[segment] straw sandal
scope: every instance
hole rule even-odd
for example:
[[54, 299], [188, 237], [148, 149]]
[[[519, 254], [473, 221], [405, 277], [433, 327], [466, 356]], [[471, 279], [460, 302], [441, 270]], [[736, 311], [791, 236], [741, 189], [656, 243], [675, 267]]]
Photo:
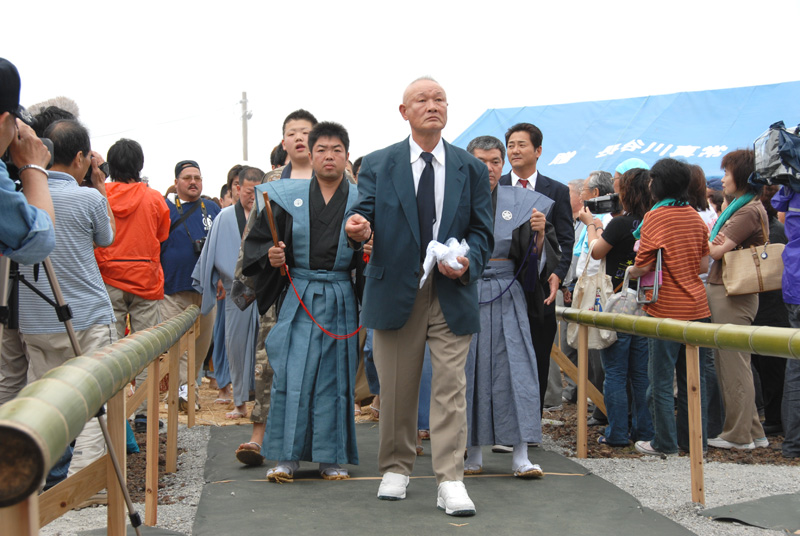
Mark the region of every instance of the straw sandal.
[[274, 467], [269, 470], [266, 475], [267, 480], [271, 482], [282, 483], [288, 483], [293, 482], [293, 474], [300, 464], [298, 462], [286, 461], [284, 462], [280, 462]]
[[[252, 442], [247, 442], [240, 445], [235, 454], [238, 461], [249, 466], [259, 466], [263, 464], [266, 458], [261, 453], [262, 445], [256, 442]], [[252, 445], [256, 447], [255, 449], [247, 447], [248, 445]]]
[[536, 479], [541, 478], [545, 475], [542, 470], [538, 464], [527, 463], [515, 469], [514, 468], [513, 476], [518, 478], [527, 479]]
[[[327, 467], [320, 467], [320, 475], [323, 479], [328, 480], [343, 480], [351, 478], [346, 469], [338, 466], [325, 464]], [[324, 464], [320, 464], [321, 466]]]

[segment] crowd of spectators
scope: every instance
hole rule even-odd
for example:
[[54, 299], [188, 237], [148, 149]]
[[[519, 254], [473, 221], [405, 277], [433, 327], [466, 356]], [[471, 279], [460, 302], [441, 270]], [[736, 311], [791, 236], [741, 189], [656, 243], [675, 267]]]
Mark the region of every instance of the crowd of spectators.
[[[555, 302], [570, 305], [576, 279], [598, 272], [601, 258], [617, 291], [628, 273], [632, 289], [661, 261], [658, 298], [642, 308], [650, 317], [741, 325], [800, 326], [800, 200], [790, 186], [761, 189], [748, 182], [756, 161], [752, 150], [735, 150], [722, 157], [722, 181], [706, 180], [702, 169], [668, 157], [649, 165], [638, 159], [627, 160], [613, 170], [594, 170], [566, 186], [537, 172], [544, 134], [529, 122], [510, 125], [504, 142], [486, 135], [475, 139], [464, 153], [419, 126], [424, 113], [445, 123], [444, 92], [433, 79], [420, 79], [407, 88], [401, 112], [412, 128], [411, 153], [415, 187], [426, 188], [438, 203], [417, 200], [420, 228], [435, 239], [443, 212], [444, 157], [467, 165], [475, 197], [457, 206], [474, 214], [463, 222], [475, 249], [455, 272], [439, 263], [437, 279], [418, 290], [451, 333], [414, 338], [414, 366], [391, 362], [411, 383], [399, 390], [385, 360], [372, 357], [397, 345], [387, 337], [396, 322], [365, 306], [363, 336], [331, 348], [300, 310], [290, 318], [284, 304], [298, 305], [277, 269], [286, 265], [319, 295], [342, 283], [336, 301], [388, 292], [382, 274], [398, 267], [379, 264], [392, 254], [383, 237], [395, 238], [375, 209], [375, 184], [385, 187], [382, 169], [397, 154], [408, 160], [409, 141], [349, 163], [349, 136], [341, 125], [319, 122], [306, 110], [296, 110], [283, 122], [281, 142], [271, 151], [271, 172], [240, 164], [232, 167], [217, 199], [207, 197], [199, 161], [183, 159], [174, 166], [174, 185], [162, 195], [141, 179], [145, 153], [135, 140], [119, 139], [104, 157], [91, 149], [89, 132], [73, 113], [51, 106], [29, 119], [19, 104], [19, 76], [12, 64], [0, 58], [2, 153], [8, 147], [23, 190], [19, 193], [0, 162], [3, 213], [2, 254], [19, 265], [19, 274], [32, 285], [19, 290], [19, 325], [4, 329], [0, 381], [0, 404], [14, 397], [26, 384], [79, 353], [89, 353], [177, 314], [192, 304], [202, 307], [196, 346], [198, 356], [210, 358], [219, 404], [230, 404], [229, 419], [246, 419], [251, 400], [253, 434], [235, 453], [240, 462], [258, 467], [268, 458], [280, 462], [267, 474], [270, 481], [290, 481], [301, 460], [319, 462], [321, 476], [329, 481], [349, 477], [342, 463], [357, 463], [352, 422], [367, 402], [381, 425], [383, 479], [378, 498], [403, 499], [413, 463], [402, 440], [390, 448], [390, 425], [414, 431], [417, 455], [424, 453], [423, 441], [432, 436], [441, 507], [454, 516], [475, 514], [460, 478], [483, 471], [481, 445], [512, 453], [511, 472], [519, 478], [541, 478], [543, 469], [528, 458], [528, 446], [541, 441], [541, 414], [575, 401], [573, 387], [562, 388], [560, 371], [550, 369], [550, 349], [556, 337]], [[671, 455], [688, 448], [686, 349], [678, 342], [621, 333], [609, 348], [590, 350], [590, 378], [604, 394], [606, 415], [596, 408], [589, 423], [605, 426], [599, 442], [652, 455]], [[800, 362], [706, 347], [700, 351], [703, 447], [747, 450], [769, 446], [768, 436], [783, 434], [783, 456], [800, 457]], [[786, 243], [783, 291], [729, 297], [722, 283], [723, 254], [738, 247], [760, 246], [766, 241]], [[103, 453], [100, 431], [89, 425], [48, 475], [49, 487]], [[33, 288], [54, 300], [54, 292], [35, 266], [49, 257], [72, 314], [78, 347], [71, 341], [55, 308], [34, 293]], [[444, 384], [436, 376], [456, 362], [459, 373], [446, 379], [466, 402], [443, 417]], [[189, 371], [185, 353], [180, 362], [180, 409], [187, 410], [187, 384], [200, 378], [203, 358]], [[271, 192], [281, 241], [275, 241], [265, 222], [263, 192]], [[472, 318], [448, 309], [474, 291], [481, 303]], [[356, 309], [338, 316], [318, 304], [313, 314], [350, 329]], [[619, 197], [619, 206], [605, 213], [592, 213], [587, 202], [604, 196]], [[451, 465], [452, 452], [441, 451], [445, 434], [468, 458]], [[301, 324], [314, 333], [301, 347], [294, 336]], [[145, 404], [135, 410], [134, 429], [145, 429]], [[356, 345], [365, 386], [356, 390]], [[573, 360], [576, 354], [563, 338], [556, 342]], [[337, 369], [325, 356], [349, 356]], [[289, 427], [301, 429], [303, 437], [283, 438]], [[433, 104], [410, 101], [413, 90]], [[52, 141], [51, 156], [36, 134]], [[323, 378], [345, 374], [333, 387]], [[341, 400], [347, 401], [347, 417], [342, 421]], [[501, 175], [507, 155], [512, 171]], [[291, 191], [294, 207], [281, 203]], [[359, 175], [366, 179], [357, 193]]]

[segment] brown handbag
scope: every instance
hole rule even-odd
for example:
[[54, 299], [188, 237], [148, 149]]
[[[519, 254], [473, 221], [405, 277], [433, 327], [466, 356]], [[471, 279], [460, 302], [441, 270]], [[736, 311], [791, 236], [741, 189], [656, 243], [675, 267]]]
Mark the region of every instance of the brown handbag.
[[731, 296], [752, 294], [782, 289], [782, 276], [784, 268], [782, 256], [784, 249], [784, 244], [769, 244], [769, 235], [762, 217], [760, 218], [764, 237], [766, 241], [763, 246], [752, 245], [746, 249], [735, 249], [724, 254], [722, 261], [722, 277], [727, 296]]

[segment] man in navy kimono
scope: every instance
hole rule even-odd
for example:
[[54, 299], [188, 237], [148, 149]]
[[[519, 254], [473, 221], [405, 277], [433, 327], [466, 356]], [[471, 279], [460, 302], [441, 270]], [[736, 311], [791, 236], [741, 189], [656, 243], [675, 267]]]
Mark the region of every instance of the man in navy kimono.
[[[245, 276], [258, 275], [263, 284], [257, 299], [261, 307], [268, 307], [283, 295], [277, 322], [268, 335], [265, 344], [274, 374], [263, 451], [266, 458], [279, 461], [268, 473], [267, 480], [274, 482], [290, 482], [301, 461], [319, 462], [320, 475], [329, 481], [349, 478], [348, 472], [341, 464], [358, 464], [354, 417], [352, 412], [358, 338], [345, 336], [357, 332], [358, 310], [350, 274], [359, 257], [348, 247], [344, 227], [344, 214], [357, 199], [357, 189], [343, 179], [350, 139], [343, 126], [324, 121], [313, 128], [308, 138], [314, 175], [310, 181], [273, 181], [258, 186], [256, 197], [260, 207], [256, 223], [244, 241], [242, 271]], [[277, 231], [278, 244], [273, 241], [261, 192], [268, 193]], [[279, 269], [286, 264], [287, 276], [280, 275]]]

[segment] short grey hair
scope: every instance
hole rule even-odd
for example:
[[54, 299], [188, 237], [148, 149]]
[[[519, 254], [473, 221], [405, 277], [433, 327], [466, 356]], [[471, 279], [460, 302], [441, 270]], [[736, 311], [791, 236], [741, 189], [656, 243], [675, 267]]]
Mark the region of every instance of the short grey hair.
[[597, 188], [600, 196], [606, 195], [614, 193], [613, 178], [610, 172], [600, 171], [591, 171], [586, 182], [588, 190]]
[[505, 163], [505, 147], [502, 141], [495, 137], [486, 135], [477, 137], [470, 141], [466, 149], [471, 154], [474, 156], [474, 152], [476, 149], [484, 151], [490, 151], [496, 149], [500, 150], [501, 158]]
[[585, 179], [575, 179], [573, 180], [568, 182], [567, 185], [571, 190], [576, 190], [574, 191], [580, 192], [585, 182]]

